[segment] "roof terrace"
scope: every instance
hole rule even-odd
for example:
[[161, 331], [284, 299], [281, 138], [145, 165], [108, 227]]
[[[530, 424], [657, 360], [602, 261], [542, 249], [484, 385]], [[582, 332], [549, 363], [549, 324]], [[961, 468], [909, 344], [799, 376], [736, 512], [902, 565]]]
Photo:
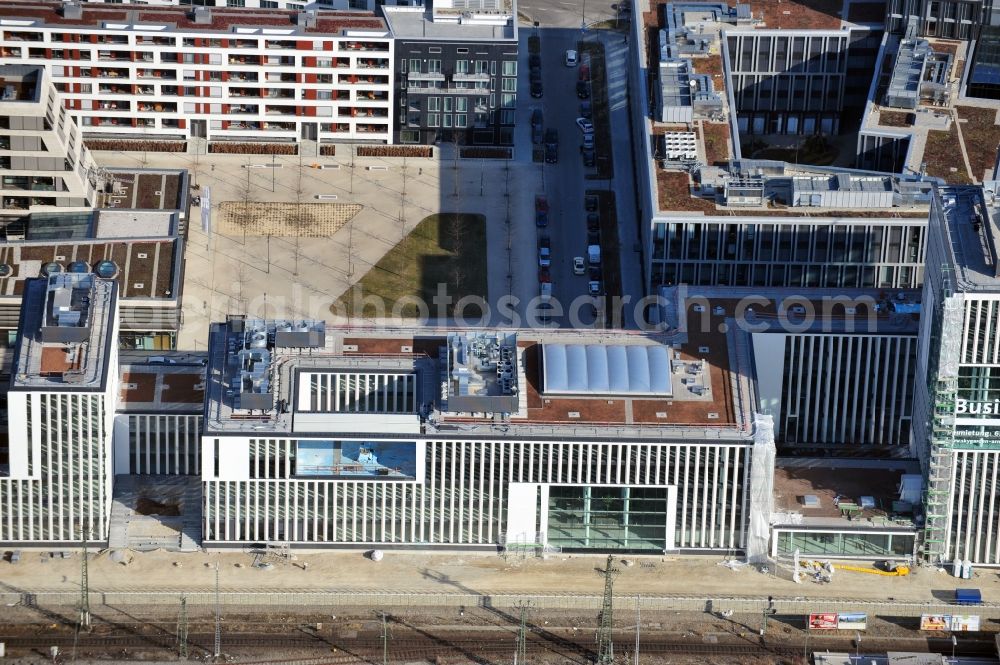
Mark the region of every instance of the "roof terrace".
[[932, 218], [941, 224], [954, 269], [958, 288], [967, 291], [985, 291], [994, 292], [1000, 290], [1000, 253], [997, 248], [1000, 243], [1000, 201], [997, 197], [998, 182], [990, 181], [981, 186], [948, 186], [937, 188]]
[[[236, 320], [213, 327], [207, 382], [206, 429], [220, 433], [327, 431], [348, 426], [356, 433], [385, 431], [386, 417], [408, 418], [421, 434], [438, 436], [557, 437], [689, 437], [742, 439], [748, 436], [753, 401], [749, 358], [740, 335], [709, 331], [686, 338], [674, 332], [652, 334], [627, 331], [575, 330], [460, 331], [452, 329], [386, 329], [325, 326], [322, 342], [314, 346], [291, 346], [274, 338], [274, 323]], [[355, 411], [336, 410], [341, 398], [303, 395], [302, 380], [312, 381], [314, 390], [352, 391], [346, 401]], [[386, 398], [386, 391], [407, 391], [397, 399], [407, 408], [386, 411], [378, 406], [396, 402], [397, 397]], [[246, 329], [259, 329], [246, 341]], [[358, 404], [374, 408], [358, 413]], [[321, 430], [326, 417], [331, 429]]]
[[115, 343], [116, 291], [114, 282], [100, 279], [92, 274], [53, 274], [47, 278], [29, 281], [24, 295], [20, 333], [12, 373], [11, 389], [35, 389], [100, 390], [106, 385], [109, 361], [111, 344]]

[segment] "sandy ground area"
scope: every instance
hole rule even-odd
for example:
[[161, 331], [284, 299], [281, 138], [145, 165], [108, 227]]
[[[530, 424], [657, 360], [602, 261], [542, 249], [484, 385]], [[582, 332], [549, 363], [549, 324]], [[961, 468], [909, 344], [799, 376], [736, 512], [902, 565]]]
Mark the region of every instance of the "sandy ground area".
[[[253, 553], [206, 553], [180, 554], [154, 552], [132, 554], [130, 564], [114, 563], [106, 552], [92, 558], [89, 573], [93, 590], [208, 590], [214, 588], [214, 564], [219, 562], [221, 587], [228, 591], [295, 590], [323, 591], [464, 593], [485, 594], [601, 594], [604, 581], [598, 570], [605, 565], [602, 556], [553, 555], [548, 559], [506, 559], [491, 554], [457, 553], [431, 555], [388, 551], [382, 561], [376, 563], [359, 552], [297, 554], [294, 562], [267, 570], [253, 569]], [[671, 595], [730, 597], [766, 596], [917, 601], [946, 601], [957, 586], [981, 588], [986, 603], [1000, 603], [1000, 578], [994, 570], [975, 571], [973, 580], [961, 580], [933, 567], [918, 568], [908, 577], [894, 579], [838, 570], [831, 583], [820, 585], [811, 581], [800, 583], [748, 569], [735, 571], [719, 565], [721, 558], [713, 556], [637, 557], [631, 566], [623, 565], [615, 586], [617, 594], [658, 596]], [[36, 552], [25, 551], [19, 564], [0, 563], [0, 590], [69, 591], [79, 588], [80, 566], [79, 553], [68, 559], [51, 559]]]

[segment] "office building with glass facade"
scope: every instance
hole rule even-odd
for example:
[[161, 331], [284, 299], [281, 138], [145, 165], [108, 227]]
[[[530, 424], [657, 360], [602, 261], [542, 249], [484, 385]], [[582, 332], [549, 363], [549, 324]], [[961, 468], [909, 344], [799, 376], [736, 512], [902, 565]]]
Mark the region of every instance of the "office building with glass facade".
[[118, 304], [116, 283], [91, 274], [54, 273], [48, 277], [27, 281], [7, 400], [7, 431], [0, 470], [0, 542], [47, 544], [80, 542], [84, 537], [94, 541], [107, 541], [113, 476], [112, 457], [112, 429], [118, 382], [117, 365]]
[[952, 186], [939, 188], [932, 208], [929, 232], [927, 276], [923, 292], [924, 309], [929, 315], [922, 320], [914, 414], [914, 444], [927, 480], [926, 521], [923, 546], [925, 556], [932, 561], [969, 560], [978, 565], [1000, 565], [1000, 504], [995, 480], [1000, 460], [1000, 401], [996, 364], [1000, 355], [1000, 278], [998, 253], [1000, 206], [995, 196], [995, 182], [980, 186]]
[[[205, 546], [279, 540], [304, 547], [379, 546], [497, 548], [537, 550], [662, 552], [670, 550], [726, 550], [744, 548], [749, 510], [748, 481], [752, 450], [746, 407], [753, 402], [742, 353], [726, 344], [726, 335], [714, 335], [712, 353], [704, 352], [706, 341], [553, 331], [479, 332], [352, 330], [350, 334], [312, 322], [268, 322], [234, 319], [213, 329], [201, 450]], [[297, 339], [281, 332], [290, 325], [304, 329]]]

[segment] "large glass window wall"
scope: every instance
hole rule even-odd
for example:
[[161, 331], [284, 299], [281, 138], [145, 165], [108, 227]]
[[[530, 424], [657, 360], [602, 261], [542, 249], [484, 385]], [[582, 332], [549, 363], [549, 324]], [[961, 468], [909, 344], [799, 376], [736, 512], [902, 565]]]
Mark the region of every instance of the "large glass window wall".
[[667, 545], [667, 488], [552, 486], [549, 491], [547, 543], [569, 550], [578, 549], [651, 551], [663, 551]]
[[778, 532], [778, 555], [792, 555], [797, 548], [801, 555], [840, 557], [905, 557], [913, 555], [915, 534], [911, 533], [830, 533], [806, 531]]

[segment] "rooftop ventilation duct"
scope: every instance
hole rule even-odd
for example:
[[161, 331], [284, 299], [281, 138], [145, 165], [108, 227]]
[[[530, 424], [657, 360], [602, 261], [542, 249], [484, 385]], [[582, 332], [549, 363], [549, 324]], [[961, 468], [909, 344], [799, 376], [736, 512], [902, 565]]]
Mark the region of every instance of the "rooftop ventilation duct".
[[193, 13], [193, 20], [195, 24], [204, 25], [211, 24], [212, 18], [211, 9], [207, 7], [195, 7]]
[[83, 20], [83, 7], [77, 2], [71, 2], [69, 3], [65, 3], [62, 8], [62, 15], [64, 19], [73, 20]]
[[315, 28], [317, 24], [317, 15], [315, 11], [305, 11], [297, 13], [296, 17], [296, 25], [303, 28]]

